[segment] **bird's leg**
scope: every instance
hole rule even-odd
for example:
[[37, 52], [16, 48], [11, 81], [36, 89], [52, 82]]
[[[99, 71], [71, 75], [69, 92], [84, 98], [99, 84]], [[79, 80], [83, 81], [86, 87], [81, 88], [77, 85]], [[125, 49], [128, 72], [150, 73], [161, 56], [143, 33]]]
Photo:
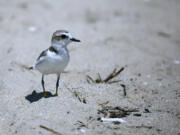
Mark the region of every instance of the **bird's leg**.
[[46, 97], [47, 96], [44, 85], [44, 75], [42, 75], [42, 79], [41, 82], [43, 89], [43, 96]]
[[57, 74], [57, 78], [56, 87], [56, 91], [55, 96], [58, 96], [58, 90], [60, 77], [60, 74]]

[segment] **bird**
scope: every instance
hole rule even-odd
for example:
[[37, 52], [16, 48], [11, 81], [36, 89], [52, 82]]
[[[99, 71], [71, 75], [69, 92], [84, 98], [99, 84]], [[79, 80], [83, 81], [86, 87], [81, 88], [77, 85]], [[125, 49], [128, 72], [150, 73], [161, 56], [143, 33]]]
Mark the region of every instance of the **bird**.
[[55, 74], [57, 75], [56, 88], [56, 92], [54, 95], [54, 96], [58, 96], [58, 91], [60, 76], [61, 74], [67, 66], [70, 60], [69, 51], [67, 47], [71, 42], [81, 42], [80, 40], [73, 37], [72, 36], [67, 30], [57, 30], [53, 33], [51, 41], [51, 46], [47, 49], [41, 52], [34, 65], [28, 68], [31, 70], [37, 70], [42, 74], [41, 83], [43, 90], [43, 96], [46, 97], [47, 95], [45, 88], [44, 76], [50, 74]]

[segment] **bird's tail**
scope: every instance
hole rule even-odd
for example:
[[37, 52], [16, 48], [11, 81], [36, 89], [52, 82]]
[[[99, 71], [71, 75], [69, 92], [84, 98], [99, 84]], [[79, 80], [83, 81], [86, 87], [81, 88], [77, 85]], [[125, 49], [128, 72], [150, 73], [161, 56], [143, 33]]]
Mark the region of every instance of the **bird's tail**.
[[31, 66], [31, 67], [21, 64], [20, 65], [21, 67], [27, 70], [33, 70], [34, 68], [34, 66]]
[[31, 67], [28, 67], [28, 70], [33, 70], [34, 69], [32, 65]]

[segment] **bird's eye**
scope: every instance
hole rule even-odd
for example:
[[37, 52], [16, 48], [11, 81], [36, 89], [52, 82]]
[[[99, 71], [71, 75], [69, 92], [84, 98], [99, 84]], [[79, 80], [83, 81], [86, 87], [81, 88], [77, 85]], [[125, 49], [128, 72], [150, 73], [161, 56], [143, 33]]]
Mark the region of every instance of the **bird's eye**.
[[61, 38], [64, 39], [68, 36], [65, 35], [61, 35]]

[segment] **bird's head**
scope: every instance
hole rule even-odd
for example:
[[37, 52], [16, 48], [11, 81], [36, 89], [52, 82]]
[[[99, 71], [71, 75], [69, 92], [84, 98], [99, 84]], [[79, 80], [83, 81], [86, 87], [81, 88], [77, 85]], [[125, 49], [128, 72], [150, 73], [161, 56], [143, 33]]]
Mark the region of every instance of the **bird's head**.
[[79, 42], [81, 41], [77, 39], [72, 37], [72, 36], [68, 31], [64, 30], [57, 30], [57, 31], [53, 33], [52, 40], [52, 44], [59, 44], [65, 46], [69, 44], [71, 42]]

